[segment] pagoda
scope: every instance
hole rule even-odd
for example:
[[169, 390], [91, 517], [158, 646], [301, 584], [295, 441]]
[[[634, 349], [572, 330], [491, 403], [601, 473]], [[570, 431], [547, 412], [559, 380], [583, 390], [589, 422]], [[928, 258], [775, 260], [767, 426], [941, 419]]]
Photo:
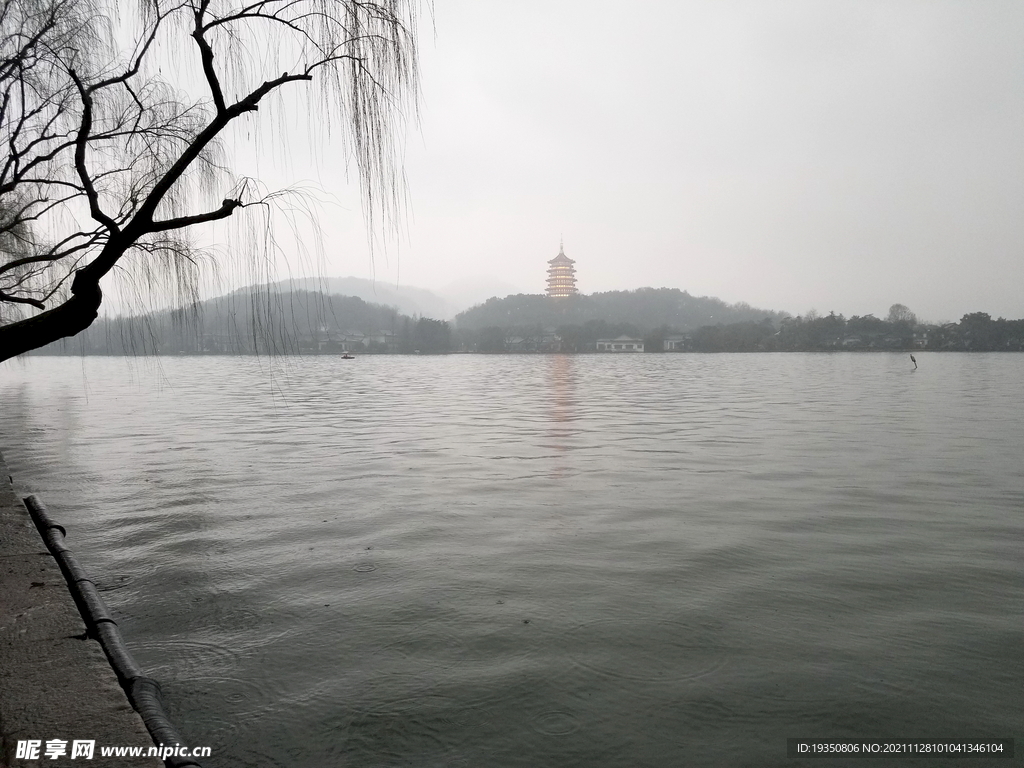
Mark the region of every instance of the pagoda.
[[560, 246], [559, 254], [553, 259], [548, 261], [547, 296], [560, 298], [572, 296], [577, 294], [574, 260], [568, 258], [564, 253], [564, 241]]

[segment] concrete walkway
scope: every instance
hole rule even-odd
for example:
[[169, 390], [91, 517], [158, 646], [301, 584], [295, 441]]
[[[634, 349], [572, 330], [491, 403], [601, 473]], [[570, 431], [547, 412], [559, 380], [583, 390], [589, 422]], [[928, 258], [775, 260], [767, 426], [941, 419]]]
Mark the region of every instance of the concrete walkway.
[[[85, 626], [57, 564], [47, 550], [24, 506], [13, 492], [5, 462], [0, 455], [0, 767], [15, 768], [26, 766], [77, 766], [133, 768], [162, 768], [163, 762], [157, 758], [101, 757], [100, 747], [148, 747], [154, 745], [139, 715], [132, 709], [97, 641], [85, 638]], [[38, 759], [17, 759], [18, 740], [41, 741]], [[95, 741], [93, 760], [71, 756], [74, 739]], [[44, 752], [49, 740], [66, 741], [66, 755], [50, 760]]]

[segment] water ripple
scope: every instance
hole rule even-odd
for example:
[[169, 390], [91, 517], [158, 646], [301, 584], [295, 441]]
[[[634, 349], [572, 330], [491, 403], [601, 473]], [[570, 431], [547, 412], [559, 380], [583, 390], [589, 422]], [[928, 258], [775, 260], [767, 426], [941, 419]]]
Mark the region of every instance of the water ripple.
[[0, 446], [22, 491], [40, 493], [123, 623], [127, 643], [145, 670], [162, 682], [171, 711], [192, 742], [211, 744], [223, 765], [277, 766], [620, 765], [776, 765], [782, 736], [1015, 732], [1024, 710], [1018, 619], [1023, 597], [1024, 410], [1019, 405], [1024, 355], [933, 355], [910, 377], [904, 355], [830, 355], [727, 355], [362, 357], [343, 366], [333, 359], [174, 358], [160, 361], [36, 358], [0, 367]]

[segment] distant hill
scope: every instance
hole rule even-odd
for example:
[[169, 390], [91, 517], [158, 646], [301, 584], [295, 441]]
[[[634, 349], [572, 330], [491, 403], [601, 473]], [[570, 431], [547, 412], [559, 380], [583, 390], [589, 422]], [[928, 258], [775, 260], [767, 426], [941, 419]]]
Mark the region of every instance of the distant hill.
[[[415, 315], [437, 319], [451, 319], [462, 306], [429, 290], [407, 286], [395, 286], [389, 283], [353, 277], [328, 277], [324, 278], [303, 278], [283, 280], [259, 288], [279, 293], [286, 293], [294, 291], [305, 291], [324, 294], [357, 297], [367, 302], [397, 309], [400, 313], [411, 316]], [[247, 294], [252, 292], [253, 285], [237, 290], [234, 294]]]
[[87, 354], [140, 355], [214, 353], [269, 354], [318, 353], [347, 351], [448, 351], [450, 329], [446, 322], [425, 318], [412, 318], [394, 308], [368, 302], [356, 296], [326, 295], [303, 290], [279, 291], [262, 286], [204, 301], [184, 309], [156, 312], [137, 317], [100, 318], [76, 337], [56, 342], [37, 352], [41, 354]]
[[[484, 351], [506, 348], [505, 338], [518, 332], [530, 334], [543, 327], [552, 327], [564, 336], [563, 349], [592, 350], [595, 339], [622, 333], [633, 335], [664, 330], [688, 331], [703, 326], [740, 323], [779, 323], [788, 315], [707, 297], [695, 297], [677, 289], [642, 289], [591, 294], [556, 300], [543, 295], [520, 294], [488, 300], [457, 315], [455, 332], [440, 319], [450, 305], [431, 291], [412, 288], [397, 290], [357, 278], [293, 279], [243, 289], [178, 310], [156, 312], [138, 317], [100, 318], [83, 333], [40, 350], [41, 354], [72, 354], [317, 353], [346, 350], [388, 352], [414, 351], [437, 352], [453, 349]], [[355, 290], [376, 297], [376, 302], [335, 292]]]
[[540, 325], [555, 328], [568, 325], [580, 326], [599, 321], [612, 326], [629, 325], [643, 332], [664, 326], [679, 331], [686, 331], [707, 325], [726, 324], [749, 321], [760, 322], [767, 318], [776, 323], [787, 317], [787, 313], [754, 308], [745, 303], [729, 304], [714, 297], [696, 297], [678, 289], [662, 288], [642, 288], [632, 291], [615, 291], [576, 296], [565, 299], [552, 299], [545, 295], [521, 294], [500, 299], [494, 298], [455, 316], [458, 330], [477, 331], [487, 328], [520, 328]]

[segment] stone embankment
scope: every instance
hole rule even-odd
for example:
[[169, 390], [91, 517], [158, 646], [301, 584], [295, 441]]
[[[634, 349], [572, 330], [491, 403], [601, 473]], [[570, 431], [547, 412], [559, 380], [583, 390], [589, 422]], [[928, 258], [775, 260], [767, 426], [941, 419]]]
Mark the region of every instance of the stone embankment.
[[[13, 491], [6, 465], [0, 456], [0, 764], [6, 768], [29, 766], [92, 766], [96, 768], [160, 768], [164, 762], [154, 757], [102, 757], [100, 747], [148, 747], [154, 744], [139, 714], [132, 708], [98, 642], [87, 636], [86, 626], [70, 594], [62, 572], [44, 544], [24, 505]], [[72, 746], [75, 740], [95, 742], [93, 760], [80, 756], [72, 758]], [[40, 741], [37, 759], [25, 759], [17, 757], [18, 742]], [[52, 760], [45, 754], [46, 742], [66, 742], [65, 754]]]

